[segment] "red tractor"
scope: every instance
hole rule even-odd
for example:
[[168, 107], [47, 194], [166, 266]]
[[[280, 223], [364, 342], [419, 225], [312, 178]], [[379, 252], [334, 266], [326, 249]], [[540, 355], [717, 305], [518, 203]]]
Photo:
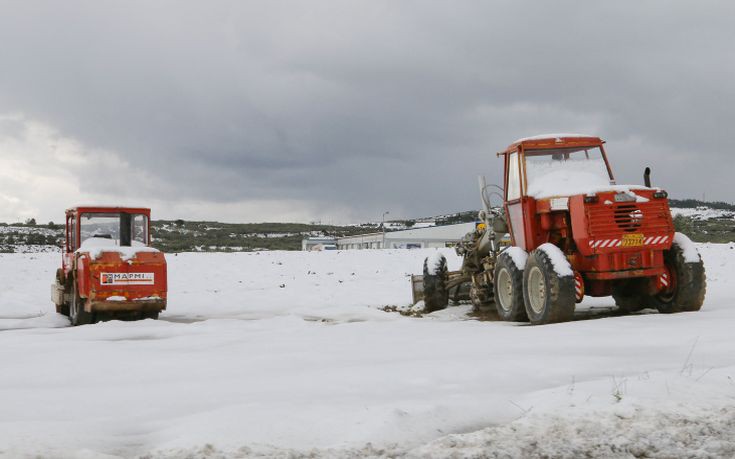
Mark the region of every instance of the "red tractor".
[[166, 308], [167, 288], [167, 268], [164, 254], [150, 246], [150, 208], [100, 207], [76, 207], [67, 210], [65, 240], [61, 268], [57, 270], [55, 282], [52, 286], [52, 300], [55, 304], [57, 312], [69, 316], [72, 325], [81, 325], [112, 318], [125, 319], [158, 318], [159, 312]]
[[[504, 187], [494, 192], [502, 201], [502, 208], [493, 208], [490, 203], [492, 188], [481, 183], [484, 208], [478, 230], [467, 235], [456, 249], [464, 258], [461, 271], [448, 274], [444, 257], [429, 257], [424, 265], [424, 275], [415, 280], [414, 285], [420, 287], [428, 311], [445, 307], [451, 291], [469, 283], [469, 298], [477, 309], [494, 304], [500, 317], [505, 320], [542, 324], [572, 320], [576, 304], [586, 295], [596, 297], [611, 296], [624, 313], [652, 307], [663, 313], [698, 311], [703, 304], [706, 287], [704, 266], [696, 248], [686, 236], [675, 232], [666, 192], [650, 185], [650, 169], [645, 174], [646, 186], [622, 186], [616, 184], [601, 138], [570, 134], [558, 134], [519, 139], [498, 155], [504, 162]], [[500, 242], [509, 232], [510, 244]]]

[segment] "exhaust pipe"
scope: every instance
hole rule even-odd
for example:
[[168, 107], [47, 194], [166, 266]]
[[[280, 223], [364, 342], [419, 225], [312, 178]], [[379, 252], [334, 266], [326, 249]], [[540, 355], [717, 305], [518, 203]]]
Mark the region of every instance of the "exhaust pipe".
[[651, 179], [650, 177], [651, 173], [651, 169], [650, 167], [646, 167], [644, 173], [644, 183], [646, 187], [651, 188]]

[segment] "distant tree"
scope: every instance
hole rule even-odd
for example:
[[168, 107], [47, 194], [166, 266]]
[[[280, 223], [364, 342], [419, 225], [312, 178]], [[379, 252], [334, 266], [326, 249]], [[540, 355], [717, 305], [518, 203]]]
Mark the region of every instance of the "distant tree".
[[34, 226], [36, 225], [36, 221], [35, 218], [30, 218], [25, 220], [25, 224], [30, 226]]
[[47, 226], [48, 226], [49, 229], [58, 229], [58, 225], [57, 225], [52, 221], [50, 221]]
[[185, 223], [183, 219], [178, 219], [174, 221], [175, 225], [180, 227], [185, 225], [183, 224]]

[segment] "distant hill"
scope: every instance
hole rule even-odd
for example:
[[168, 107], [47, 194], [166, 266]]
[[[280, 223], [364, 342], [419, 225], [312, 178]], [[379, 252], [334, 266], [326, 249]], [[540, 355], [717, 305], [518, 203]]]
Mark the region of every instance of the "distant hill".
[[303, 238], [314, 236], [344, 236], [374, 231], [376, 227], [350, 226], [338, 226], [315, 224], [287, 223], [259, 223], [239, 224], [212, 222], [194, 222], [177, 220], [175, 221], [158, 221], [152, 222], [153, 245], [166, 252], [215, 251], [293, 250], [300, 250]]
[[712, 209], [734, 211], [735, 213], [735, 204], [731, 204], [724, 202], [719, 201], [711, 202], [702, 201], [694, 199], [685, 199], [681, 200], [675, 199], [669, 199], [671, 208], [691, 208], [706, 207]]
[[[338, 226], [314, 224], [288, 223], [265, 223], [237, 224], [213, 222], [194, 222], [181, 220], [151, 222], [153, 246], [165, 252], [252, 251], [261, 250], [300, 250], [302, 239], [312, 236], [343, 236], [363, 233], [376, 230], [376, 226]], [[58, 251], [63, 244], [64, 239], [63, 228], [57, 225], [11, 224], [0, 223], [0, 253]]]

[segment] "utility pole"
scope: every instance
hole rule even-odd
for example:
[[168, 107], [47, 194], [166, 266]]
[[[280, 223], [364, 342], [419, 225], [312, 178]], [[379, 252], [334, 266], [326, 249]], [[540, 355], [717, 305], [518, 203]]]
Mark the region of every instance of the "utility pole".
[[382, 239], [381, 248], [384, 249], [385, 247], [385, 216], [389, 214], [389, 211], [385, 211], [382, 215], [381, 223], [382, 231]]

